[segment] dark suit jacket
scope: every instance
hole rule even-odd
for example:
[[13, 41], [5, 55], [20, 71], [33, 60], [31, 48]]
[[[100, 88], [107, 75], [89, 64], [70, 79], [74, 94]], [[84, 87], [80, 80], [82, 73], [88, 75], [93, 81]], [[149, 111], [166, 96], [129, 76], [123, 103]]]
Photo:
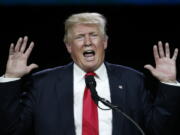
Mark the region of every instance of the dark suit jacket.
[[[75, 130], [73, 106], [73, 65], [72, 63], [65, 66], [46, 70], [35, 74], [27, 81], [26, 79], [5, 83], [0, 83], [0, 128], [1, 126], [0, 134], [27, 135], [31, 133], [37, 135], [75, 135]], [[134, 119], [145, 131], [148, 134], [154, 135], [163, 134], [162, 131], [166, 131], [168, 123], [170, 123], [176, 114], [179, 101], [180, 92], [180, 88], [164, 84], [160, 84], [156, 99], [154, 103], [151, 102], [149, 91], [145, 89], [144, 82], [144, 76], [140, 73], [127, 67], [106, 63], [110, 86], [111, 98], [112, 103], [119, 106], [123, 111]], [[140, 133], [134, 125], [120, 114], [116, 112], [113, 112], [113, 122], [112, 120], [113, 128], [112, 135], [140, 135]], [[121, 84], [122, 89], [118, 89]], [[21, 90], [25, 88], [25, 92]]]

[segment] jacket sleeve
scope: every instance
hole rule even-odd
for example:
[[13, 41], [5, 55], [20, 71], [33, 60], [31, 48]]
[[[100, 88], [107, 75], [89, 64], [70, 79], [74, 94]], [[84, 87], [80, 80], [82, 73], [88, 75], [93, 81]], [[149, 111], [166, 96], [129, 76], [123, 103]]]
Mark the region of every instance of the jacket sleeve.
[[24, 83], [21, 78], [21, 80], [14, 81], [5, 83], [0, 83], [0, 134], [7, 135], [19, 135], [24, 134], [28, 135], [31, 134], [32, 130], [32, 126], [33, 122], [32, 118], [33, 112], [33, 100], [32, 93], [29, 91], [23, 91], [23, 86], [22, 84]]
[[[146, 128], [150, 134], [155, 135], [168, 135], [172, 133], [174, 131], [170, 130], [172, 129], [172, 122], [175, 123], [175, 118], [178, 116], [180, 99], [180, 87], [176, 86], [169, 85], [167, 84], [159, 83], [159, 88], [153, 104], [151, 105], [147, 105], [148, 103], [145, 101], [143, 102], [147, 103], [146, 105], [145, 113], [146, 123]], [[147, 107], [148, 106], [150, 107]]]

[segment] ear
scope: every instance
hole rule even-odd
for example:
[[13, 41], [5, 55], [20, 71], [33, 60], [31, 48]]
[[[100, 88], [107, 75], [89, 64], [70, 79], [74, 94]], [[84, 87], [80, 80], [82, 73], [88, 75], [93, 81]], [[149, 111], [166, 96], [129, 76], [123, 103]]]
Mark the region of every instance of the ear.
[[67, 49], [68, 53], [71, 53], [71, 45], [67, 43], [65, 44]]
[[108, 36], [105, 36], [104, 41], [104, 50], [107, 48], [108, 44]]

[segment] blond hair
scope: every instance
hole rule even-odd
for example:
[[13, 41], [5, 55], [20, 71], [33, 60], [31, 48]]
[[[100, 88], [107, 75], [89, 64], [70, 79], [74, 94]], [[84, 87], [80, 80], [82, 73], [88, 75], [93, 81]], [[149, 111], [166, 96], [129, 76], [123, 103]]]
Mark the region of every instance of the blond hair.
[[101, 34], [106, 37], [107, 36], [106, 33], [106, 21], [105, 17], [101, 14], [97, 13], [90, 13], [86, 12], [88, 13], [80, 13], [71, 15], [70, 17], [66, 19], [65, 24], [65, 29], [64, 42], [67, 43], [69, 41], [70, 37], [70, 31], [75, 24], [93, 24], [97, 25], [99, 29]]

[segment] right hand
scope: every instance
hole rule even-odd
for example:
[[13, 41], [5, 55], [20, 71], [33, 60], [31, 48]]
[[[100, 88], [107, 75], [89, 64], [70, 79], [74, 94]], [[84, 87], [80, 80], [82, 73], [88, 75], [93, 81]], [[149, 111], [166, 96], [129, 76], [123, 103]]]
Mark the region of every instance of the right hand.
[[20, 78], [29, 73], [34, 69], [39, 67], [38, 66], [37, 64], [29, 64], [31, 65], [27, 66], [27, 61], [29, 57], [34, 46], [34, 42], [31, 42], [28, 48], [26, 49], [28, 38], [26, 35], [24, 38], [22, 38], [20, 37], [15, 45], [12, 43], [11, 43], [9, 51], [9, 55], [6, 67], [6, 71], [4, 75], [5, 78]]

